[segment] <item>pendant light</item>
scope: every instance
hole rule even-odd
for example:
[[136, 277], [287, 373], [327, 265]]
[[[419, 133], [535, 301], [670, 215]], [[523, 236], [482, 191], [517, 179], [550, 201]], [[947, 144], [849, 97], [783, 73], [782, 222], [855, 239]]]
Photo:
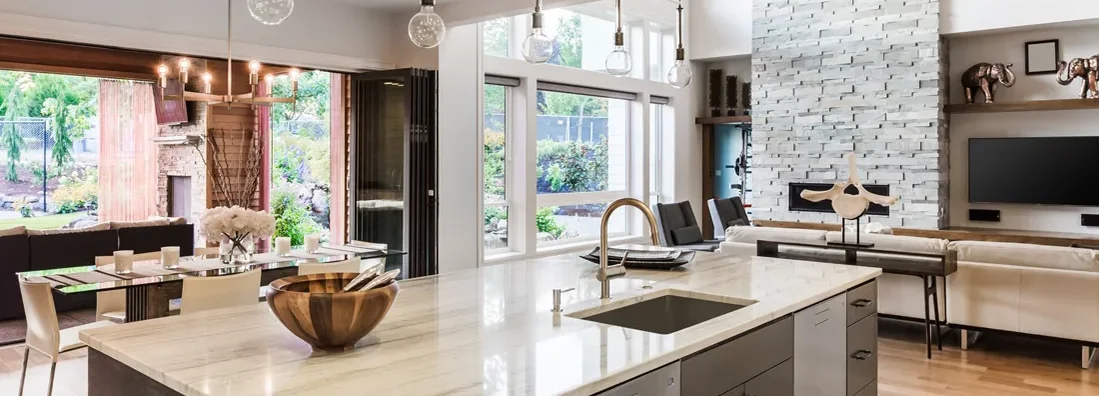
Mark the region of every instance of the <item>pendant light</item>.
[[608, 55], [605, 65], [608, 73], [615, 76], [624, 76], [629, 74], [632, 69], [632, 60], [629, 54], [625, 49], [624, 44], [624, 35], [622, 25], [622, 11], [621, 0], [616, 0], [616, 24], [617, 28], [614, 38], [614, 50]]
[[294, 7], [294, 0], [248, 0], [247, 4], [251, 16], [256, 20], [266, 25], [277, 25], [281, 23], [290, 16]]
[[676, 88], [683, 88], [690, 84], [693, 76], [693, 72], [685, 60], [685, 50], [683, 44], [683, 9], [681, 1], [677, 8], [677, 34], [678, 46], [676, 52], [676, 60], [668, 74], [668, 83]]
[[443, 20], [434, 10], [435, 0], [421, 0], [421, 10], [411, 18], [408, 28], [408, 33], [411, 40], [416, 46], [423, 48], [435, 48], [443, 39], [446, 32], [446, 28]]
[[522, 49], [522, 55], [528, 62], [535, 63], [545, 63], [553, 56], [554, 52], [553, 40], [545, 35], [543, 27], [542, 0], [535, 0], [535, 7], [532, 16], [532, 30], [530, 35], [525, 39]]

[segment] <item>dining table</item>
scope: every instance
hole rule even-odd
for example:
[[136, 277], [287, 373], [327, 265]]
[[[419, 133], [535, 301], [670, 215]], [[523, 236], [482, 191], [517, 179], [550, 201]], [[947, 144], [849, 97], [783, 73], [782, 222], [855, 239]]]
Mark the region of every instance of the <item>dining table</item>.
[[[258, 247], [250, 262], [244, 263], [225, 263], [218, 254], [189, 256], [180, 258], [177, 267], [165, 268], [159, 259], [135, 261], [130, 272], [122, 273], [116, 272], [113, 265], [97, 266], [80, 266], [16, 273], [19, 277], [28, 281], [49, 283], [53, 291], [63, 296], [122, 290], [126, 293], [126, 323], [169, 316], [171, 300], [181, 298], [183, 280], [189, 277], [207, 277], [229, 275], [254, 270], [262, 270], [261, 283], [265, 285], [277, 279], [297, 275], [298, 265], [306, 263], [332, 263], [357, 258], [364, 260], [378, 260], [384, 264], [386, 258], [405, 256], [407, 252], [391, 249], [377, 249], [358, 246], [329, 244], [320, 246], [316, 251], [308, 252], [302, 248], [295, 248], [284, 254], [276, 254], [271, 247]], [[398, 267], [401, 260], [392, 260]]]

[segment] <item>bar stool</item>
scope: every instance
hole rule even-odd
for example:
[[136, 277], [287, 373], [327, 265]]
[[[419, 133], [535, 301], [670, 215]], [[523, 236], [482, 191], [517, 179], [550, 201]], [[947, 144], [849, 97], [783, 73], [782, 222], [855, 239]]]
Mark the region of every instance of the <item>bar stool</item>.
[[30, 353], [32, 349], [51, 358], [51, 363], [47, 396], [51, 395], [54, 377], [59, 354], [87, 346], [79, 340], [79, 331], [114, 325], [109, 321], [100, 321], [60, 330], [50, 283], [32, 282], [19, 278], [19, 285], [26, 317], [27, 331], [19, 393], [22, 396]]

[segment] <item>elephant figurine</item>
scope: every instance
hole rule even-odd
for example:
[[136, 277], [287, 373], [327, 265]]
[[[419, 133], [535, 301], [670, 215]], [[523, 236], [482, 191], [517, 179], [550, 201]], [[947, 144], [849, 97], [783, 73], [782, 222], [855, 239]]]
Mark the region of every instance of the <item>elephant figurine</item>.
[[1097, 84], [1097, 77], [1099, 77], [1099, 55], [1086, 58], [1074, 58], [1070, 62], [1058, 61], [1057, 78], [1057, 82], [1064, 86], [1071, 84], [1078, 77], [1082, 79], [1083, 83], [1080, 94], [1080, 99], [1091, 98], [1099, 98], [1099, 84]]
[[973, 66], [963, 73], [961, 79], [962, 85], [965, 89], [965, 102], [968, 104], [974, 103], [975, 95], [978, 89], [985, 95], [985, 103], [994, 103], [994, 95], [997, 83], [1001, 84], [1005, 87], [1012, 87], [1016, 81], [1015, 73], [1010, 69], [1014, 64], [992, 63], [980, 63]]

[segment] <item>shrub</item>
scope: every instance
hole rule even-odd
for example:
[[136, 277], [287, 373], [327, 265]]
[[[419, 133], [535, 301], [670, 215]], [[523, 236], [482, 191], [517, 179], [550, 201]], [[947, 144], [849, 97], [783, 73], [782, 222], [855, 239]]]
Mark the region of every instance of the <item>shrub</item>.
[[487, 226], [496, 223], [501, 220], [507, 220], [508, 216], [507, 208], [501, 207], [485, 207], [485, 213], [484, 224]]
[[72, 173], [59, 177], [59, 187], [53, 191], [50, 197], [51, 202], [57, 207], [56, 213], [61, 214], [71, 213], [96, 208], [98, 203], [98, 170], [94, 168], [75, 169]]
[[537, 144], [537, 187], [539, 193], [560, 193], [602, 191], [607, 188], [608, 178], [608, 144], [606, 140], [597, 143], [570, 141], [561, 142], [550, 140], [540, 140]]
[[275, 237], [287, 237], [291, 239], [291, 245], [298, 246], [304, 244], [304, 237], [319, 232], [320, 228], [314, 220], [309, 216], [310, 212], [305, 205], [298, 198], [294, 192], [283, 189], [273, 190], [272, 205], [272, 214], [276, 217]]
[[18, 212], [22, 218], [30, 218], [34, 216], [32, 205], [24, 200], [21, 200], [15, 204], [15, 208]]
[[544, 232], [550, 234], [554, 239], [558, 239], [565, 233], [566, 229], [565, 227], [558, 224], [554, 215], [558, 208], [556, 207], [542, 207], [537, 210], [536, 215], [536, 225], [539, 232]]

